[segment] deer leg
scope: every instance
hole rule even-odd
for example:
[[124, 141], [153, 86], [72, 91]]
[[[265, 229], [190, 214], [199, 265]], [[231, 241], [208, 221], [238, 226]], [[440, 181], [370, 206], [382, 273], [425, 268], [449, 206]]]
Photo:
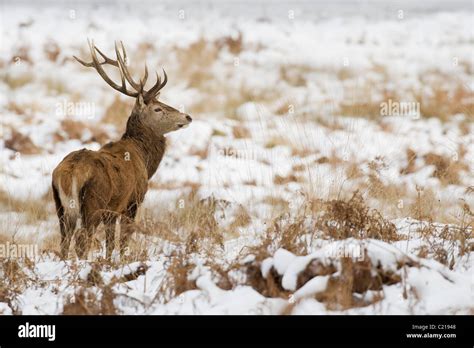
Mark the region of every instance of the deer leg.
[[68, 252], [70, 244], [71, 239], [71, 235], [68, 232], [66, 228], [63, 216], [59, 218], [60, 230], [61, 237], [60, 248], [61, 258], [65, 260], [68, 256]]
[[70, 217], [63, 215], [60, 219], [61, 245], [60, 243], [61, 254], [61, 258], [65, 259], [68, 257], [70, 245], [75, 228], [76, 224], [76, 221]]
[[75, 225], [75, 221], [73, 221], [64, 213], [64, 209], [61, 203], [57, 189], [53, 185], [52, 190], [53, 188], [53, 195], [55, 203], [57, 215], [59, 220], [61, 240], [60, 244], [60, 248], [61, 258], [65, 260], [68, 256], [68, 253], [72, 236], [74, 231]]
[[120, 244], [120, 256], [122, 260], [124, 256], [125, 256], [127, 247], [128, 246], [128, 242], [133, 231], [132, 225], [129, 223], [121, 223]]
[[76, 232], [76, 243], [75, 248], [77, 256], [82, 259], [86, 257], [89, 250], [93, 235], [99, 225], [102, 221], [103, 207], [99, 206], [99, 204], [94, 202], [89, 202], [81, 206], [81, 213], [83, 225], [83, 228]]
[[133, 225], [136, 214], [137, 213], [138, 205], [137, 203], [133, 203], [128, 206], [126, 211], [123, 215], [121, 219], [120, 240], [120, 255], [121, 259], [123, 259], [129, 239], [133, 232]]
[[115, 229], [116, 217], [111, 217], [106, 220], [105, 224], [106, 246], [106, 259], [110, 261], [111, 260], [111, 256], [114, 249], [115, 239]]
[[83, 228], [76, 230], [75, 237], [75, 248], [76, 254], [79, 259], [84, 259], [87, 254], [88, 250], [88, 244], [89, 246], [88, 238], [89, 240], [88, 230], [84, 228]]
[[74, 230], [76, 222], [63, 215], [64, 216], [60, 219], [61, 241], [61, 256], [64, 260], [68, 257], [69, 249], [72, 237], [74, 233]]

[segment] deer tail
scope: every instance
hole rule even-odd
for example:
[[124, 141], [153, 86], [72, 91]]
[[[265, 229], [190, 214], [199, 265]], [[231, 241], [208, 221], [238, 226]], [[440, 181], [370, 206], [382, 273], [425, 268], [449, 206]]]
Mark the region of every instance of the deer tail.
[[76, 221], [75, 229], [81, 228], [81, 204], [80, 193], [83, 186], [85, 185], [89, 178], [88, 175], [84, 175], [84, 173], [79, 174], [73, 173], [73, 175], [64, 175], [59, 177], [55, 186], [59, 197], [60, 202], [64, 212], [65, 218], [70, 221]]

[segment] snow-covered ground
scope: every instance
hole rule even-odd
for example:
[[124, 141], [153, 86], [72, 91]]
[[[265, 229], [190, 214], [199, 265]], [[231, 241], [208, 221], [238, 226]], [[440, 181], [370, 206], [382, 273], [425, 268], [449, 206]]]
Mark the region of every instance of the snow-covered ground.
[[[76, 301], [80, 287], [99, 303], [106, 289], [112, 289], [115, 312], [128, 314], [189, 313], [319, 314], [328, 313], [433, 314], [472, 313], [474, 306], [472, 269], [474, 192], [473, 60], [474, 38], [472, 2], [456, 1], [449, 6], [432, 0], [420, 6], [402, 0], [383, 5], [372, 1], [343, 4], [267, 2], [199, 2], [200, 6], [186, 2], [135, 3], [122, 1], [117, 4], [2, 3], [1, 23], [0, 82], [1, 139], [0, 144], [0, 243], [36, 244], [39, 251], [28, 263], [21, 260], [17, 286], [8, 285], [8, 257], [3, 259], [3, 277], [11, 292], [7, 297], [0, 296], [0, 313], [46, 314], [62, 313]], [[146, 59], [149, 69], [165, 67], [169, 80], [161, 99], [193, 116], [193, 126], [168, 135], [169, 148], [154, 178], [139, 216], [139, 222], [156, 221], [188, 208], [190, 194], [220, 202], [214, 214], [224, 241], [212, 263], [235, 265], [243, 249], [260, 245], [265, 231], [284, 215], [288, 220], [300, 215], [303, 204], [348, 199], [358, 189], [368, 206], [395, 224], [398, 237], [391, 240], [330, 238], [311, 225], [312, 245], [298, 257], [280, 246], [263, 261], [250, 252], [242, 268], [257, 268], [263, 283], [276, 285], [278, 291], [268, 294], [246, 282], [227, 289], [218, 286], [209, 259], [197, 252], [187, 275], [194, 288], [166, 300], [161, 297], [170, 282], [170, 259], [181, 244], [157, 227], [152, 232], [158, 246], [143, 260], [127, 263], [101, 264], [92, 256], [89, 261], [60, 261], [53, 251], [58, 249], [59, 233], [50, 191], [51, 172], [66, 154], [83, 147], [98, 149], [106, 140], [119, 138], [132, 102], [109, 88], [96, 74], [73, 61], [72, 55], [87, 58], [87, 38], [91, 38], [105, 52], [113, 56], [114, 39], [124, 41], [133, 71], [139, 75]], [[374, 278], [366, 288], [356, 290], [350, 300], [330, 296], [346, 277], [362, 278], [359, 265]], [[360, 264], [351, 263], [334, 253], [344, 242], [362, 253]], [[319, 262], [332, 272], [308, 272], [307, 266]], [[400, 115], [394, 108], [405, 103], [412, 109]], [[235, 224], [242, 211], [249, 217], [245, 223]], [[312, 275], [298, 286], [300, 273]], [[101, 282], [91, 281], [91, 274], [98, 273]], [[315, 208], [306, 217], [316, 218]], [[137, 233], [135, 239], [150, 239]]]
[[[304, 256], [297, 256], [284, 249], [278, 249], [272, 257], [263, 260], [259, 266], [263, 282], [273, 278], [282, 293], [278, 296], [261, 295], [254, 286], [241, 285], [225, 290], [218, 286], [208, 267], [198, 262], [188, 278], [195, 283], [194, 289], [185, 291], [167, 301], [161, 300], [168, 281], [165, 257], [158, 257], [153, 260], [112, 267], [108, 266], [93, 270], [97, 264], [80, 261], [59, 261], [45, 255], [34, 264], [23, 268], [27, 286], [0, 305], [3, 314], [11, 314], [13, 309], [22, 314], [57, 314], [66, 313], [76, 305], [80, 308], [68, 314], [79, 314], [94, 313], [112, 314], [101, 312], [105, 294], [112, 293], [113, 314], [327, 314], [335, 313], [360, 314], [472, 314], [472, 265], [466, 260], [454, 271], [433, 260], [421, 258], [403, 251], [409, 243], [405, 242], [393, 245], [372, 239], [361, 240], [347, 239], [342, 241], [322, 242], [314, 252]], [[351, 273], [340, 257], [344, 254], [353, 259], [353, 267], [359, 267], [355, 273]], [[246, 267], [251, 267], [254, 261], [251, 257], [246, 259]], [[301, 278], [304, 272], [308, 278]]]

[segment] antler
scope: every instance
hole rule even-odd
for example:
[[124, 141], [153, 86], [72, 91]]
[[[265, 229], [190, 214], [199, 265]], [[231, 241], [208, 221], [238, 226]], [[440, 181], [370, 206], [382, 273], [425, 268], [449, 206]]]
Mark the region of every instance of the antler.
[[[93, 67], [105, 81], [109, 85], [116, 90], [130, 97], [137, 97], [141, 93], [145, 102], [147, 102], [153, 99], [158, 95], [160, 91], [167, 83], [167, 75], [163, 68], [164, 78], [163, 83], [157, 72], [156, 74], [157, 80], [154, 86], [146, 92], [144, 89], [148, 76], [148, 70], [146, 64], [143, 78], [142, 78], [138, 84], [132, 77], [127, 67], [127, 57], [123, 42], [120, 42], [122, 53], [120, 53], [119, 47], [117, 41], [115, 44], [116, 60], [109, 58], [94, 45], [92, 40], [88, 40], [92, 61], [89, 63], [83, 61], [77, 57], [73, 56], [78, 62], [87, 67]], [[118, 68], [121, 78], [121, 86], [116, 83], [107, 75], [102, 66], [102, 65], [108, 64]], [[135, 91], [129, 91], [127, 88], [126, 83], [127, 81]], [[104, 60], [104, 61], [100, 62], [96, 54], [97, 51]]]

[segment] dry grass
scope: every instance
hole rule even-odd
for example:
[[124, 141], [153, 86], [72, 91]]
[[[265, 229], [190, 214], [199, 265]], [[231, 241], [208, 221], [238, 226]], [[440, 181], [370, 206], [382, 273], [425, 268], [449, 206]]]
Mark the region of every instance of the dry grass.
[[[61, 122], [61, 130], [54, 134], [56, 141], [63, 141], [66, 139], [75, 139], [82, 140], [86, 144], [92, 142], [96, 142], [102, 145], [111, 140], [107, 132], [100, 127], [100, 125], [89, 126], [83, 122], [70, 119], [66, 119]], [[89, 134], [90, 132], [90, 137], [84, 139], [84, 133]]]
[[220, 228], [214, 216], [217, 207], [220, 202], [213, 199], [203, 200], [199, 199], [196, 186], [188, 194], [184, 194], [178, 198], [173, 209], [170, 210], [166, 209], [154, 209], [151, 216], [147, 217], [145, 229], [149, 235], [157, 234], [162, 239], [181, 243], [186, 242], [190, 251], [212, 254], [215, 245], [222, 245], [224, 239], [223, 232]]
[[[345, 116], [366, 118], [374, 120], [381, 118], [381, 103], [385, 101], [391, 100], [394, 102], [399, 102], [401, 98], [393, 92], [369, 82], [355, 85], [346, 86], [344, 90], [344, 99], [340, 104], [336, 106], [335, 112], [339, 115]], [[376, 89], [382, 95], [375, 98], [373, 93]]]
[[315, 163], [320, 164], [328, 164], [332, 166], [333, 168], [343, 163], [344, 163], [344, 161], [336, 155], [334, 149], [331, 154], [330, 157], [324, 156], [322, 156], [315, 160]]
[[22, 63], [27, 63], [31, 65], [33, 64], [33, 61], [30, 56], [30, 46], [24, 44], [19, 46], [13, 54], [10, 61], [12, 63], [17, 63], [21, 62]]
[[417, 169], [415, 165], [415, 162], [418, 156], [417, 156], [416, 152], [409, 148], [407, 148], [406, 152], [407, 162], [408, 162], [405, 168], [401, 169], [400, 174], [404, 175], [409, 174], [411, 174], [417, 171]]
[[43, 197], [37, 199], [31, 198], [23, 200], [17, 198], [12, 194], [4, 190], [0, 190], [0, 206], [2, 211], [16, 212], [24, 214], [27, 223], [35, 224], [42, 220], [47, 220], [54, 213], [54, 209], [52, 207], [52, 197], [49, 193]]
[[189, 279], [190, 274], [195, 267], [196, 266], [190, 257], [191, 255], [189, 248], [193, 243], [190, 239], [186, 244], [184, 251], [178, 251], [170, 256], [168, 266], [166, 270], [166, 274], [156, 295], [155, 300], [165, 303], [186, 291], [196, 289], [195, 281]]
[[234, 215], [232, 223], [229, 225], [227, 233], [231, 233], [236, 236], [239, 234], [235, 232], [239, 228], [248, 226], [251, 222], [251, 217], [250, 215], [244, 206], [240, 205], [239, 206], [237, 210]]
[[265, 148], [270, 149], [274, 148], [278, 146], [285, 146], [292, 147], [291, 145], [291, 141], [287, 138], [280, 135], [277, 135], [269, 137], [264, 145]]
[[434, 216], [435, 211], [435, 207], [436, 197], [434, 192], [430, 189], [424, 189], [420, 187], [417, 187], [417, 192], [416, 197], [413, 203], [409, 207], [409, 215], [412, 217], [421, 221], [425, 221], [432, 220]]
[[364, 175], [363, 174], [358, 164], [353, 162], [350, 162], [347, 167], [345, 172], [348, 179], [355, 179], [360, 178]]
[[104, 123], [108, 123], [113, 125], [120, 130], [124, 130], [126, 125], [127, 120], [130, 114], [133, 107], [132, 101], [127, 99], [126, 101], [121, 98], [116, 96], [112, 103], [106, 108], [104, 115], [101, 121]]
[[50, 40], [51, 41], [46, 42], [43, 47], [43, 51], [47, 59], [52, 62], [56, 62], [61, 52], [61, 50], [58, 44], [54, 41]]
[[[381, 102], [390, 100], [397, 102], [412, 100], [420, 102], [421, 116], [428, 117], [438, 117], [444, 120], [457, 113], [472, 115], [473, 108], [472, 99], [472, 92], [467, 90], [460, 82], [448, 76], [449, 85], [458, 85], [448, 91], [442, 90], [435, 86], [442, 84], [427, 82], [433, 89], [432, 95], [421, 95], [419, 91], [408, 90], [397, 93], [386, 88], [389, 76], [384, 67], [374, 63], [373, 72], [384, 78], [377, 83], [371, 82], [344, 84], [344, 97], [343, 102], [333, 106], [336, 114], [376, 119], [380, 118]], [[218, 108], [231, 116], [236, 107], [246, 101], [256, 101], [261, 102], [285, 99], [283, 95], [268, 94], [271, 91], [254, 91], [248, 90], [243, 86], [212, 86], [211, 82], [212, 78], [211, 69], [214, 63], [219, 59], [220, 53], [224, 50], [228, 51], [237, 56], [243, 48], [243, 39], [241, 35], [236, 38], [223, 38], [214, 42], [201, 39], [186, 48], [173, 48], [177, 53], [180, 64], [182, 77], [188, 81], [189, 85], [206, 93], [214, 99], [224, 91], [229, 92], [223, 106], [220, 100]], [[279, 71], [280, 79], [293, 87], [304, 87], [307, 83], [307, 75], [313, 73], [329, 73], [311, 67], [282, 65]], [[332, 72], [336, 80], [343, 81], [354, 81], [358, 76], [350, 69], [345, 67]], [[216, 106], [206, 98], [206, 102], [196, 104], [193, 108], [195, 112], [203, 112], [215, 110]], [[276, 114], [283, 115], [288, 113], [288, 101], [283, 101], [276, 110]], [[427, 76], [420, 76], [420, 80], [424, 81]], [[194, 70], [193, 66], [199, 68]], [[379, 95], [375, 98], [371, 96]]]
[[112, 300], [108, 299], [112, 297], [111, 291], [102, 295], [102, 300], [99, 299], [94, 291], [89, 291], [81, 287], [79, 287], [76, 293], [72, 299], [64, 304], [62, 315], [85, 315], [116, 314], [115, 309]]
[[182, 70], [179, 73], [186, 77], [189, 87], [194, 88], [201, 88], [213, 79], [213, 75], [209, 69], [217, 59], [219, 54], [219, 46], [214, 42], [210, 42], [202, 38], [185, 48], [175, 48], [176, 56]]
[[287, 65], [285, 66], [281, 66], [279, 71], [280, 75], [280, 79], [285, 81], [292, 86], [297, 87], [302, 87], [306, 86], [307, 82], [305, 77], [311, 70], [311, 68], [306, 66], [295, 66]]
[[[343, 239], [351, 237], [360, 238], [373, 238], [389, 241], [399, 240], [393, 224], [384, 219], [378, 211], [369, 208], [359, 192], [355, 192], [350, 199], [324, 201], [307, 198], [301, 205], [296, 216], [289, 215], [288, 204], [277, 197], [268, 197], [268, 204], [280, 205], [280, 215], [273, 219], [256, 246], [244, 248], [235, 260], [223, 263], [221, 246], [226, 235], [240, 226], [246, 226], [252, 219], [243, 206], [238, 209], [234, 223], [225, 228], [219, 225], [214, 216], [215, 212], [227, 206], [228, 202], [211, 198], [204, 200], [199, 199], [196, 186], [190, 193], [179, 198], [175, 209], [160, 213], [152, 218], [148, 217], [137, 223], [137, 233], [149, 237], [154, 237], [174, 243], [177, 247], [170, 253], [160, 253], [165, 259], [165, 275], [152, 302], [166, 303], [186, 291], [196, 289], [196, 282], [190, 276], [196, 267], [194, 255], [201, 255], [212, 274], [212, 278], [220, 288], [227, 290], [243, 285], [249, 285], [264, 296], [288, 299], [292, 293], [281, 286], [282, 277], [273, 267], [266, 278], [261, 275], [261, 263], [265, 258], [273, 256], [277, 249], [283, 248], [297, 255], [306, 255], [312, 252], [314, 238]], [[326, 289], [315, 294], [314, 298], [323, 303], [330, 310], [340, 310], [371, 305], [383, 299], [383, 286], [401, 282], [403, 267], [420, 267], [408, 259], [400, 263], [396, 272], [387, 271], [375, 264], [366, 255], [361, 261], [348, 258], [334, 258], [330, 264], [313, 259], [297, 277], [297, 289], [302, 288], [312, 277], [329, 276]], [[85, 281], [73, 276], [71, 285], [75, 288], [75, 296], [65, 303], [63, 314], [118, 314], [114, 301], [117, 296], [112, 289], [114, 284], [125, 283], [145, 274], [148, 268], [145, 264], [132, 272], [126, 272], [105, 285], [100, 272], [106, 267], [124, 265], [133, 261], [150, 259], [150, 255], [142, 251], [150, 246], [144, 238], [135, 238], [130, 245], [130, 255], [118, 264], [108, 262], [100, 258], [90, 263], [93, 268]], [[420, 256], [433, 258], [449, 266], [453, 266], [452, 250], [432, 239], [435, 234], [457, 246], [456, 252], [462, 255], [472, 251], [473, 214], [469, 206], [465, 206], [460, 228], [446, 228], [440, 232], [435, 232], [435, 224], [428, 225], [419, 232], [432, 244], [419, 250]], [[6, 278], [0, 282], [0, 296], [15, 309], [15, 297], [31, 280], [19, 271], [19, 263], [1, 265], [7, 272]], [[296, 303], [290, 303], [282, 314], [290, 314]], [[245, 261], [250, 255], [254, 256], [250, 261]]]
[[[372, 119], [380, 119], [381, 115], [381, 103], [390, 101], [395, 102], [407, 102], [411, 101], [420, 103], [420, 117], [436, 117], [444, 121], [449, 120], [453, 115], [460, 114], [464, 114], [471, 119], [474, 115], [474, 92], [468, 89], [466, 85], [455, 76], [451, 76], [438, 71], [426, 72], [418, 77], [423, 85], [431, 86], [431, 90], [427, 93], [425, 88], [423, 91], [413, 89], [409, 89], [402, 91], [393, 91], [386, 88], [388, 81], [388, 76], [384, 67], [378, 66], [374, 66], [373, 71], [384, 78], [381, 82], [376, 84], [372, 82], [367, 82], [352, 84], [344, 86], [344, 99], [336, 109], [336, 113], [345, 116], [350, 116], [367, 118]], [[339, 76], [339, 80], [343, 81], [348, 78], [346, 73], [342, 73], [344, 69], [340, 69], [340, 73], [344, 76]], [[379, 95], [375, 98], [372, 96]]]
[[440, 84], [431, 83], [433, 91], [430, 95], [423, 95], [420, 93], [415, 93], [415, 97], [420, 103], [420, 111], [422, 116], [429, 117], [438, 117], [442, 120], [447, 120], [454, 115], [461, 113], [465, 114], [471, 117], [474, 116], [474, 93], [472, 90], [468, 90], [463, 84], [459, 84], [453, 89], [444, 89], [440, 86], [446, 85], [446, 80], [442, 80]]
[[438, 178], [443, 185], [458, 185], [462, 184], [460, 177], [461, 171], [468, 171], [469, 167], [461, 160], [464, 156], [465, 151], [461, 150], [458, 156], [459, 158], [454, 159], [450, 157], [437, 154], [433, 153], [429, 153], [424, 156], [425, 162], [428, 165], [433, 165], [435, 169], [432, 176]]
[[285, 185], [292, 182], [300, 182], [298, 183], [304, 182], [304, 179], [293, 174], [290, 174], [286, 176], [281, 176], [277, 174], [275, 176], [273, 181], [275, 185]]
[[251, 138], [251, 134], [249, 130], [249, 129], [242, 125], [237, 125], [232, 128], [232, 133], [235, 139], [242, 139]]
[[[172, 243], [178, 248], [167, 256], [166, 274], [156, 299], [165, 302], [197, 285], [188, 277], [196, 266], [192, 256], [196, 254], [203, 255], [219, 286], [225, 290], [244, 284], [250, 285], [265, 296], [287, 298], [291, 294], [281, 287], [281, 276], [273, 268], [265, 279], [260, 272], [261, 261], [281, 247], [297, 255], [304, 255], [312, 251], [314, 237], [341, 240], [352, 237], [363, 239], [369, 237], [393, 242], [399, 239], [394, 225], [378, 210], [369, 207], [366, 199], [373, 198], [395, 208], [400, 200], [409, 198], [404, 186], [384, 184], [381, 175], [384, 164], [382, 159], [369, 163], [370, 172], [365, 185], [361, 185], [367, 197], [357, 191], [347, 199], [340, 198], [324, 201], [309, 199], [303, 203], [296, 216], [291, 215], [288, 202], [279, 196], [270, 196], [262, 200], [273, 208], [276, 218], [269, 220], [259, 245], [245, 249], [237, 260], [224, 265], [219, 258], [225, 239], [239, 236], [239, 229], [252, 223], [252, 217], [244, 206], [238, 207], [230, 224], [224, 227], [219, 225], [216, 213], [226, 209], [229, 202], [213, 199], [201, 200], [198, 195], [199, 184], [187, 183], [165, 188], [191, 188], [191, 192], [179, 197], [173, 209], [157, 207], [136, 224], [137, 232], [130, 242], [128, 255], [119, 264], [150, 259], [148, 248], [153, 238]], [[292, 101], [275, 88], [257, 89], [229, 80], [228, 84], [217, 83], [214, 68], [223, 53], [238, 56], [246, 46], [241, 32], [236, 37], [223, 37], [214, 41], [201, 39], [185, 48], [177, 47], [173, 49], [180, 68], [174, 72], [175, 79], [187, 81], [187, 86], [198, 90], [202, 95], [191, 108], [197, 113], [219, 112], [230, 118], [241, 120], [235, 110], [247, 101], [272, 104], [278, 115], [287, 115]], [[388, 91], [385, 86], [389, 77], [383, 66], [374, 65], [373, 71], [385, 78], [380, 84], [369, 83], [354, 86], [349, 83], [358, 77], [350, 68], [330, 72], [343, 84], [344, 101], [334, 107], [334, 114], [379, 119], [381, 103], [390, 99], [395, 102], [410, 99], [420, 102], [422, 116], [447, 120], [456, 113], [465, 113], [469, 119], [459, 124], [461, 134], [468, 135], [472, 126], [469, 120], [474, 112], [473, 93], [460, 84], [448, 90], [442, 89], [440, 83], [426, 82], [434, 92], [428, 96], [416, 91]], [[298, 289], [315, 276], [331, 276], [326, 290], [316, 295], [316, 299], [326, 304], [328, 309], [345, 309], [374, 303], [382, 298], [381, 289], [384, 284], [400, 283], [400, 275], [379, 269], [366, 257], [362, 262], [344, 258], [340, 260], [341, 272], [336, 275], [336, 263], [327, 265], [314, 259], [298, 277]], [[454, 252], [463, 255], [473, 251], [473, 212], [464, 201], [462, 216], [456, 227], [447, 227], [440, 231], [432, 221], [441, 212], [437, 194], [433, 190], [420, 188], [412, 202], [402, 209], [410, 216], [429, 223], [418, 231], [428, 243], [419, 250], [419, 256], [433, 258], [453, 268]], [[65, 305], [63, 314], [115, 314], [114, 295], [110, 284], [106, 286], [100, 276], [100, 270], [115, 264], [100, 259], [95, 262], [86, 283], [78, 283], [76, 297]], [[38, 199], [19, 200], [6, 191], [0, 191], [1, 210], [25, 213], [29, 225], [50, 218], [54, 212], [51, 195]], [[425, 164], [434, 166], [433, 176], [444, 185], [462, 185], [463, 172], [470, 169], [463, 160], [465, 151], [460, 147], [457, 160], [434, 152], [423, 156]], [[274, 185], [302, 182], [302, 174], [312, 165], [328, 164], [334, 167], [345, 165], [346, 176], [352, 179], [363, 178], [362, 163], [348, 163], [334, 154], [318, 158], [309, 165], [293, 165], [293, 172], [286, 176], [274, 175]], [[0, 281], [0, 302], [11, 304], [28, 280], [18, 263], [12, 260], [1, 263], [4, 276]], [[75, 139], [103, 143], [109, 139], [106, 133], [78, 121], [64, 120], [56, 140]], [[286, 82], [289, 88], [304, 89], [315, 71], [311, 66], [282, 66], [278, 72], [281, 81]], [[106, 110], [101, 122], [123, 129], [132, 107], [132, 100], [116, 97]], [[38, 154], [42, 150], [26, 135], [14, 130], [5, 141], [6, 147], [23, 154]], [[264, 147], [270, 149], [280, 146], [290, 147], [293, 156], [304, 157], [315, 153], [296, 144], [286, 137], [276, 135], [264, 140]], [[326, 128], [327, 132], [344, 129], [344, 123], [313, 113], [304, 112], [298, 115], [302, 120], [316, 122]], [[34, 73], [12, 74], [6, 73], [1, 77], [12, 91], [35, 81]], [[71, 94], [62, 81], [52, 77], [41, 80], [50, 94]], [[401, 170], [400, 175], [409, 175], [419, 170], [415, 163], [422, 157], [411, 149], [406, 149], [407, 165]], [[43, 54], [51, 62], [60, 63], [61, 49], [53, 41], [43, 46]], [[11, 59], [11, 65], [19, 61], [32, 65], [28, 46], [20, 46]], [[252, 139], [252, 132], [240, 123], [231, 129], [233, 139]], [[34, 116], [34, 108], [9, 102], [7, 109], [19, 115]], [[138, 46], [136, 61], [143, 61], [147, 53], [155, 49], [153, 43], [143, 42]], [[57, 250], [59, 235], [55, 234], [42, 242], [46, 250]], [[191, 150], [192, 154], [204, 160], [208, 158], [209, 146]], [[128, 274], [114, 283], [130, 281], [147, 271], [145, 267], [133, 274]], [[360, 300], [359, 294], [377, 292], [370, 302]], [[214, 129], [211, 136], [228, 136], [223, 130]], [[82, 139], [85, 129], [92, 132], [91, 139]], [[241, 263], [249, 255], [254, 255], [254, 262]], [[96, 241], [93, 249], [98, 250], [103, 246]], [[100, 288], [101, 296], [89, 289]], [[441, 82], [453, 80], [448, 76], [443, 76]], [[389, 126], [381, 123], [381, 127], [389, 132]], [[410, 263], [399, 267], [417, 267]], [[249, 181], [247, 185], [256, 185], [255, 181]], [[432, 236], [439, 236], [442, 241], [436, 240]], [[104, 239], [100, 232], [96, 238]], [[227, 153], [234, 151], [229, 147]]]
[[42, 83], [45, 87], [47, 92], [52, 95], [62, 95], [66, 94], [68, 95], [72, 94], [68, 87], [67, 83], [66, 83], [61, 79], [56, 76], [46, 76], [45, 78], [44, 76]]
[[385, 208], [389, 211], [398, 206], [400, 201], [408, 196], [405, 185], [390, 183], [384, 183], [382, 179], [382, 170], [388, 168], [384, 158], [376, 158], [376, 159], [368, 163], [369, 172], [366, 183], [362, 186], [367, 193], [378, 201], [379, 205]]
[[279, 215], [284, 213], [288, 211], [289, 207], [289, 205], [288, 201], [287, 201], [281, 197], [276, 195], [266, 196], [262, 201], [262, 202], [271, 206], [274, 212], [275, 212]]
[[179, 47], [174, 48], [179, 65], [181, 68], [179, 73], [186, 78], [190, 87], [202, 89], [206, 85], [213, 79], [213, 75], [210, 70], [212, 64], [216, 62], [222, 50], [226, 50], [235, 55], [237, 55], [242, 51], [243, 45], [243, 37], [241, 33], [239, 33], [238, 37], [234, 38], [229, 36], [221, 38], [215, 41], [211, 41], [201, 38], [187, 47], [183, 48]]
[[419, 257], [434, 259], [452, 269], [455, 265], [457, 256], [463, 256], [468, 254], [474, 250], [474, 244], [472, 241], [474, 237], [474, 214], [465, 201], [462, 205], [462, 213], [456, 225], [446, 225], [442, 228], [430, 219], [417, 229], [426, 243], [419, 248], [418, 253]]
[[236, 111], [239, 106], [246, 102], [254, 102], [261, 103], [274, 101], [281, 97], [280, 93], [272, 89], [255, 89], [240, 81], [242, 79], [234, 79], [234, 74], [239, 75], [239, 62], [235, 67], [235, 71], [230, 71], [228, 80], [234, 83], [216, 83], [216, 77], [214, 65], [219, 62], [222, 54], [228, 55], [228, 53], [232, 54], [237, 59], [244, 46], [244, 39], [241, 33], [236, 37], [227, 36], [213, 41], [202, 38], [198, 40], [186, 47], [174, 47], [171, 49], [176, 56], [176, 59], [180, 68], [174, 74], [178, 80], [186, 81], [188, 87], [198, 90], [203, 96], [189, 107], [190, 113], [197, 114], [215, 113], [217, 110], [228, 118], [239, 120], [240, 119]]
[[28, 259], [21, 263], [15, 259], [10, 259], [0, 259], [0, 269], [2, 273], [2, 277], [0, 279], [0, 301], [8, 304], [13, 314], [18, 315], [22, 314], [17, 305], [18, 301], [18, 296], [28, 287], [30, 279], [25, 272], [27, 268], [30, 272], [34, 266], [34, 263]]
[[[363, 174], [355, 164], [351, 164], [346, 169], [346, 178], [351, 179], [364, 179], [358, 181], [357, 186], [362, 192], [372, 199], [370, 203], [390, 218], [405, 217], [409, 216], [425, 221], [434, 220], [445, 223], [457, 223], [452, 216], [455, 212], [457, 203], [441, 199], [440, 194], [432, 187], [417, 187], [416, 191], [409, 190], [409, 185], [394, 180], [385, 173], [390, 165], [385, 157], [378, 157], [368, 163], [368, 174]], [[461, 145], [458, 151], [449, 156], [431, 153], [421, 156], [410, 148], [406, 149], [406, 163], [400, 170], [400, 175], [409, 175], [421, 170], [420, 159], [424, 161], [426, 165], [433, 165], [432, 177], [437, 178], [441, 185], [464, 185], [464, 177], [469, 168], [464, 159], [466, 151]]]
[[[288, 299], [292, 293], [281, 286], [282, 276], [272, 267], [267, 277], [263, 277], [261, 271], [261, 262], [268, 257], [272, 256], [277, 249], [283, 248], [297, 255], [307, 255], [311, 250], [311, 242], [301, 237], [314, 231], [314, 227], [307, 224], [307, 214], [323, 210], [316, 224], [322, 227], [324, 233], [334, 239], [345, 238], [352, 236], [359, 237], [354, 231], [365, 231], [365, 237], [393, 240], [399, 239], [394, 232], [394, 227], [377, 214], [365, 207], [360, 195], [356, 192], [350, 200], [346, 201], [318, 202], [305, 202], [300, 210], [305, 212], [295, 219], [289, 220], [283, 213], [268, 229], [258, 245], [246, 249], [235, 262], [224, 266], [209, 259], [209, 265], [219, 286], [224, 289], [231, 289], [243, 284], [250, 286], [266, 297], [278, 297]], [[339, 310], [370, 305], [382, 300], [384, 296], [382, 289], [383, 285], [391, 285], [401, 282], [401, 270], [405, 267], [417, 267], [419, 266], [408, 258], [398, 264], [398, 268], [395, 272], [383, 269], [380, 265], [374, 265], [365, 252], [365, 257], [361, 261], [343, 257], [333, 259], [331, 263], [323, 262], [317, 259], [312, 260], [298, 276], [296, 289], [302, 288], [310, 279], [319, 276], [330, 276], [325, 290], [314, 295], [317, 300], [325, 304], [329, 310]], [[330, 223], [336, 220], [339, 224], [338, 218], [346, 222], [346, 236], [334, 235], [333, 231], [325, 229]], [[290, 314], [295, 304], [290, 303], [282, 314]], [[249, 255], [253, 256], [253, 261], [243, 262]], [[366, 297], [360, 296], [371, 293]]]
[[[383, 285], [392, 285], [401, 282], [401, 276], [397, 273], [387, 271], [380, 267], [376, 267], [372, 263], [369, 257], [365, 255], [364, 259], [360, 261], [349, 258], [340, 258], [341, 267], [341, 271], [339, 275], [331, 275], [325, 290], [316, 294], [315, 297], [318, 301], [323, 302], [329, 310], [342, 310], [350, 308], [367, 306], [375, 303], [383, 299]], [[376, 293], [371, 299], [367, 300], [355, 295], [360, 294], [364, 294], [370, 291]], [[407, 264], [400, 264], [399, 269]], [[408, 266], [416, 266], [412, 262]], [[309, 264], [306, 273], [311, 265]]]
[[32, 124], [36, 122], [35, 118], [39, 113], [43, 113], [47, 111], [42, 104], [35, 100], [31, 100], [21, 103], [13, 101], [9, 101], [6, 106], [6, 110], [19, 115], [26, 124]]
[[14, 129], [11, 129], [11, 134], [9, 138], [5, 139], [5, 147], [19, 153], [27, 155], [32, 155], [41, 153], [40, 148], [33, 143], [29, 136], [25, 135]]
[[227, 50], [231, 53], [235, 55], [237, 55], [241, 53], [244, 47], [243, 40], [243, 36], [242, 32], [239, 31], [237, 37], [227, 36], [225, 36], [215, 41], [215, 44], [219, 50]]
[[206, 160], [208, 157], [209, 156], [210, 144], [205, 145], [207, 146], [201, 147], [195, 147], [190, 150], [189, 154], [192, 156], [197, 156], [203, 160]]
[[357, 238], [373, 238], [388, 241], [399, 240], [396, 230], [395, 225], [384, 218], [378, 210], [368, 208], [361, 194], [357, 190], [350, 199], [346, 201], [342, 200], [331, 200], [325, 204], [325, 208], [317, 222], [317, 227], [327, 235], [334, 239]]

